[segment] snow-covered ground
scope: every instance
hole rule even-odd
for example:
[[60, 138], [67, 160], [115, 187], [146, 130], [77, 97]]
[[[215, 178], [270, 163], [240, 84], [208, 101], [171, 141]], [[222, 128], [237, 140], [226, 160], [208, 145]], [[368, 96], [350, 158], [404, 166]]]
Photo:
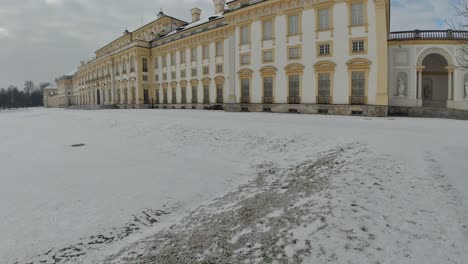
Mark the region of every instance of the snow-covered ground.
[[378, 118], [250, 113], [232, 113], [184, 110], [130, 110], [84, 111], [52, 109], [0, 111], [0, 263], [298, 263], [468, 263], [468, 121], [400, 118]]

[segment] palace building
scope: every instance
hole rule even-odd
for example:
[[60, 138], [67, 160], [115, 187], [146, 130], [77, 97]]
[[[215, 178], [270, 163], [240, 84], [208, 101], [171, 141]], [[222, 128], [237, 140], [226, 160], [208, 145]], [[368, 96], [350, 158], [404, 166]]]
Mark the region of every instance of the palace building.
[[468, 73], [458, 65], [457, 55], [460, 51], [460, 40], [468, 39], [468, 33], [457, 31], [430, 31], [390, 32], [390, 0], [234, 0], [227, 3], [223, 0], [213, 0], [214, 12], [203, 16], [199, 8], [191, 9], [192, 21], [186, 22], [160, 12], [154, 21], [134, 31], [125, 31], [122, 36], [96, 51], [94, 59], [83, 61], [77, 70], [57, 79], [57, 91], [45, 93], [45, 102], [57, 102], [51, 106], [88, 108], [92, 107], [147, 108], [223, 109], [227, 111], [261, 111], [340, 114], [346, 115], [357, 114], [373, 116], [385, 116], [389, 113], [411, 113], [425, 108], [468, 109]]

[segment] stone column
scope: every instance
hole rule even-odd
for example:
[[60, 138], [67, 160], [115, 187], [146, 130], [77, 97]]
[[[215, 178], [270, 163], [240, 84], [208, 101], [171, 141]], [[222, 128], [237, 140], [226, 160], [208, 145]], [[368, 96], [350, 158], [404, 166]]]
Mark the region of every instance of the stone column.
[[389, 101], [388, 94], [388, 52], [388, 46], [387, 41], [388, 37], [387, 18], [387, 7], [388, 9], [387, 2], [389, 1], [380, 0], [376, 0], [375, 3], [376, 25], [377, 31], [377, 52], [378, 56], [376, 70], [377, 68], [377, 84], [376, 99], [375, 104], [378, 105], [388, 106]]
[[449, 108], [453, 108], [453, 102], [454, 98], [453, 93], [453, 74], [455, 69], [453, 66], [449, 66], [447, 67], [448, 75], [448, 98], [447, 107]]
[[418, 81], [417, 88], [417, 97], [416, 95], [417, 101], [417, 106], [421, 107], [422, 105], [422, 98], [423, 100], [422, 91], [422, 77], [423, 71], [425, 67], [423, 66], [417, 66], [417, 83]]

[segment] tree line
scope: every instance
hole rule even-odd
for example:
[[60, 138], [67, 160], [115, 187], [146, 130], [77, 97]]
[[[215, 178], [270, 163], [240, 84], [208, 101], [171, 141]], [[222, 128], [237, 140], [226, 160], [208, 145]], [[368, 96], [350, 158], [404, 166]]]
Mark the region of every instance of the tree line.
[[11, 85], [7, 88], [0, 88], [0, 110], [3, 109], [19, 108], [43, 106], [43, 90], [51, 84], [48, 82], [42, 82], [36, 85], [33, 81], [25, 81], [23, 90], [19, 90], [17, 86]]

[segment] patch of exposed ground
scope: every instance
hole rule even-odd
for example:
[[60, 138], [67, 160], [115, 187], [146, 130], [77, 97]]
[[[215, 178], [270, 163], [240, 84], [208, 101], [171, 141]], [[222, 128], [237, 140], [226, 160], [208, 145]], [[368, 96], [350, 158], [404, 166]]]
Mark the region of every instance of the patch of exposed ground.
[[[464, 236], [456, 233], [463, 228], [448, 188], [439, 188], [442, 172], [429, 165], [425, 172], [413, 169], [389, 156], [375, 154], [363, 144], [356, 143], [334, 148], [326, 152], [316, 154], [314, 158], [287, 168], [279, 168], [269, 163], [259, 164], [257, 177], [249, 183], [207, 205], [201, 207], [169, 228], [162, 228], [155, 234], [132, 244], [106, 259], [102, 263], [123, 264], [178, 264], [201, 263], [205, 264], [264, 263], [345, 263], [349, 264], [368, 263], [378, 264], [389, 263], [446, 263], [463, 264]], [[428, 190], [439, 190], [428, 195]]]
[[141, 229], [153, 226], [160, 221], [160, 218], [167, 215], [172, 211], [177, 209], [178, 205], [170, 208], [166, 207], [162, 210], [157, 210], [149, 209], [144, 211], [137, 215], [133, 215], [133, 219], [122, 227], [118, 228], [113, 228], [111, 232], [93, 235], [87, 238], [81, 239], [78, 243], [61, 248], [53, 248], [43, 253], [33, 257], [26, 261], [17, 261], [12, 263], [15, 264], [25, 263], [30, 264], [49, 264], [72, 263], [76, 263], [78, 259], [93, 251], [99, 250], [104, 246], [120, 241], [141, 230]]
[[[310, 254], [312, 249], [310, 240], [299, 241], [291, 230], [300, 227], [306, 229], [308, 233], [321, 230], [327, 226], [327, 220], [332, 214], [330, 202], [325, 191], [330, 187], [330, 175], [335, 175], [343, 168], [344, 162], [340, 159], [344, 153], [354, 149], [355, 145], [337, 148], [322, 154], [316, 159], [307, 161], [287, 169], [276, 168], [273, 164], [263, 164], [257, 167], [260, 171], [254, 181], [223, 197], [216, 200], [211, 204], [198, 209], [180, 223], [151, 237], [109, 258], [106, 262], [133, 263], [162, 263], [169, 264], [192, 263], [269, 263], [273, 262], [278, 263], [301, 263], [306, 255]], [[139, 246], [145, 249], [138, 250]]]

